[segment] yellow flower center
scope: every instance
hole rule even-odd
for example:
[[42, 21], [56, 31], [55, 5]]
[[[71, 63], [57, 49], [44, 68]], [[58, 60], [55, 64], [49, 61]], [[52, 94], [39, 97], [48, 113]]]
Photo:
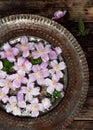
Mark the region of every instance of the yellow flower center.
[[25, 66], [24, 65], [20, 65], [19, 68], [22, 70], [24, 70]]
[[36, 71], [36, 75], [39, 79], [41, 76], [41, 74], [39, 70], [37, 73]]
[[34, 111], [38, 110], [38, 109], [37, 105], [33, 105], [32, 110]]
[[6, 54], [9, 55], [11, 54], [11, 51], [7, 51]]
[[22, 45], [21, 48], [23, 51], [28, 48], [27, 47], [26, 45]]
[[40, 55], [43, 55], [44, 53], [43, 49], [42, 51], [41, 49], [39, 52]]
[[59, 66], [57, 64], [54, 68], [55, 71], [58, 71], [59, 70]]
[[17, 79], [20, 81], [21, 80], [21, 76], [18, 75]]
[[5, 84], [5, 87], [10, 87], [11, 85], [11, 84], [8, 80]]
[[0, 91], [0, 98], [4, 97], [3, 96], [3, 95]]
[[31, 89], [27, 89], [27, 93], [30, 93], [31, 91]]
[[12, 106], [11, 104], [12, 109], [15, 109], [16, 107], [16, 103], [12, 103]]
[[55, 89], [56, 84], [57, 83], [53, 81], [52, 83], [52, 87], [54, 87]]

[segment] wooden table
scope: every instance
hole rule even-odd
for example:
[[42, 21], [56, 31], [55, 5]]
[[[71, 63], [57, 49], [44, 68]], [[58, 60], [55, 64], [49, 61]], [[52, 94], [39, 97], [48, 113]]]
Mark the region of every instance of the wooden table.
[[[89, 89], [86, 101], [81, 111], [78, 115], [74, 120], [71, 125], [66, 128], [65, 130], [93, 130], [93, 23], [89, 24], [87, 22], [87, 27], [88, 25], [91, 29], [91, 34], [88, 36], [82, 39], [78, 39], [80, 44], [82, 47], [84, 51], [87, 58], [88, 64], [89, 65], [90, 81]], [[4, 0], [0, 0], [0, 17], [3, 17], [11, 14], [22, 13], [28, 13], [39, 14], [44, 16], [51, 17], [55, 9], [56, 10], [61, 9], [63, 5], [57, 3], [61, 1], [62, 0], [57, 0], [56, 3], [53, 4], [47, 0], [45, 2], [47, 3], [44, 3], [44, 1], [40, 2], [36, 0], [34, 3], [34, 0], [30, 1], [28, 0], [24, 2], [23, 0], [11, 1], [13, 0], [7, 1], [9, 0], [2, 1]], [[68, 5], [71, 5], [71, 3], [68, 2]], [[48, 12], [47, 14], [47, 9], [49, 9]], [[30, 3], [33, 2], [33, 4]], [[93, 3], [91, 4], [92, 6], [93, 4]], [[71, 9], [69, 6], [68, 9], [70, 8]], [[66, 28], [69, 29], [69, 28], [70, 27]], [[92, 19], [91, 13], [91, 18]], [[2, 129], [1, 127], [0, 130]], [[86, 0], [88, 1], [90, 0]], [[38, 2], [38, 6], [37, 4]], [[78, 14], [77, 12], [76, 14]], [[75, 16], [74, 14], [73, 16]]]

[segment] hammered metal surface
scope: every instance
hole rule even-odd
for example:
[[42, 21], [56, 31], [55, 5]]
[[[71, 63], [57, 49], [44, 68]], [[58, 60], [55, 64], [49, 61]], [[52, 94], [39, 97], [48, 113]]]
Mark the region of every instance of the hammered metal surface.
[[61, 130], [67, 126], [73, 120], [76, 115], [80, 110], [85, 100], [87, 94], [88, 86], [88, 80], [89, 76], [88, 72], [88, 68], [85, 56], [80, 46], [76, 40], [71, 34], [70, 32], [66, 30], [63, 26], [60, 25], [55, 22], [43, 17], [39, 16], [26, 14], [21, 14], [23, 15], [15, 15], [1, 19], [0, 22], [0, 45], [2, 46], [3, 43], [13, 38], [24, 35], [30, 35], [34, 36], [39, 37], [49, 42], [55, 47], [55, 46], [59, 46], [62, 48], [65, 61], [67, 65], [68, 73], [68, 85], [67, 90], [65, 96], [63, 100], [57, 107], [47, 114], [43, 116], [36, 118], [33, 119], [29, 118], [23, 118], [15, 117], [9, 114], [8, 114], [1, 109], [0, 112], [0, 126], [2, 126], [3, 130], [9, 129], [10, 130], [15, 130], [13, 129], [22, 130], [31, 130]]

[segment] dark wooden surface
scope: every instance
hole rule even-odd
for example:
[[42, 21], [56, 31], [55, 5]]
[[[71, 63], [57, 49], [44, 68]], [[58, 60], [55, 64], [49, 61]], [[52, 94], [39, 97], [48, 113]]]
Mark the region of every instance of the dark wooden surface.
[[80, 17], [86, 21], [93, 21], [93, 0], [0, 0], [0, 17], [11, 14], [20, 13], [32, 13], [42, 15], [48, 17], [50, 17], [51, 18], [53, 14], [56, 10], [61, 10], [65, 9], [68, 10], [68, 11], [70, 15], [69, 19], [72, 20], [78, 21], [78, 20]]
[[[93, 1], [91, 0], [83, 0], [85, 1], [77, 0], [40, 0], [18, 0], [14, 1], [10, 0], [0, 0], [0, 17], [2, 17], [13, 14], [20, 13], [29, 13], [38, 14], [51, 18], [54, 12], [55, 11], [59, 9], [66, 9], [66, 8], [70, 11], [71, 17], [70, 15], [70, 19], [77, 20], [79, 20], [78, 19], [81, 13], [82, 19], [83, 17], [85, 21], [91, 21], [93, 22]], [[84, 38], [80, 39], [78, 39], [79, 42], [84, 51], [87, 58], [88, 63], [89, 67], [90, 81], [89, 89], [86, 101], [81, 111], [78, 115], [74, 120], [71, 125], [67, 128], [64, 130], [93, 130], [93, 23], [89, 24], [91, 23], [86, 23], [87, 26], [91, 28], [91, 34]], [[77, 8], [79, 7], [81, 7], [79, 11]], [[69, 25], [67, 28], [69, 30], [70, 30]], [[84, 12], [84, 7], [86, 7], [85, 11]], [[0, 128], [0, 130], [2, 130], [2, 128]], [[85, 15], [82, 15], [83, 14]]]

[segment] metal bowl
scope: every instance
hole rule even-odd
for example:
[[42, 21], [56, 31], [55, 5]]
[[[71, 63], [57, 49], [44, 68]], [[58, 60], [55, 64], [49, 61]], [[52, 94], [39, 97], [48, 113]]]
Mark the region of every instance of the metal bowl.
[[40, 16], [27, 14], [21, 14], [19, 15], [15, 15], [7, 17], [4, 18], [0, 20], [0, 46], [2, 46], [4, 42], [8, 41], [17, 37], [24, 35], [34, 36], [45, 40], [50, 43], [53, 47], [59, 46], [62, 48], [63, 52], [63, 56], [67, 66], [68, 72], [67, 78], [68, 80], [67, 87], [64, 99], [59, 103], [59, 105], [46, 114], [37, 118], [33, 118], [33, 119], [25, 117], [16, 117], [5, 112], [4, 110], [0, 109], [0, 125], [4, 130], [8, 129], [12, 130], [17, 129], [27, 130], [25, 129], [32, 130], [60, 130], [65, 127], [68, 126], [80, 110], [86, 98], [87, 93], [88, 89], [88, 82], [89, 78], [88, 67], [84, 53], [81, 48], [77, 41], [73, 36], [67, 29], [55, 22], [49, 19]]

